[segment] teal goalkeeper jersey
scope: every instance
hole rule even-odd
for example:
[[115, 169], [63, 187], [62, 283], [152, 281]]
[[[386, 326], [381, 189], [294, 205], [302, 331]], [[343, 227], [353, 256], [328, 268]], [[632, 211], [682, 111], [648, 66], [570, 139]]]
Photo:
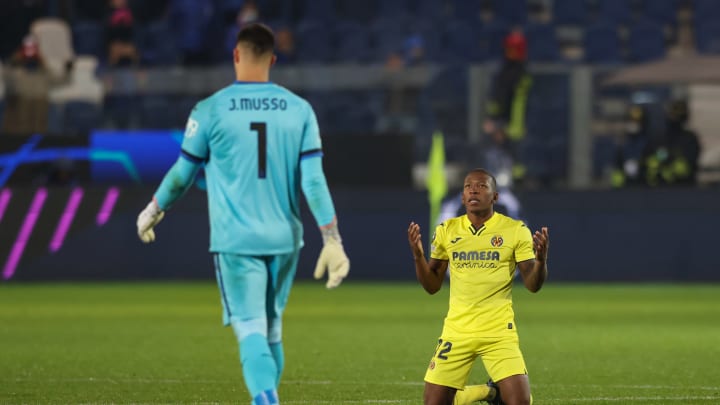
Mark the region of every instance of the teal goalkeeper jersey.
[[205, 161], [210, 227], [210, 251], [249, 255], [267, 255], [288, 253], [303, 246], [303, 231], [300, 216], [300, 159], [321, 157], [321, 141], [316, 117], [308, 102], [281, 86], [271, 83], [236, 82], [197, 104], [189, 117], [181, 150], [187, 159]]

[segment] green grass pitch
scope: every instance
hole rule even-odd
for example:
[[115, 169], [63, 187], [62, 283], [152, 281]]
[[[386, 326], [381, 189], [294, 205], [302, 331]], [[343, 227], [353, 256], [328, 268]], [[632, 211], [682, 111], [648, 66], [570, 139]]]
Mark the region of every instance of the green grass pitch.
[[[248, 404], [232, 330], [220, 326], [220, 302], [215, 285], [209, 282], [177, 283], [0, 284], [0, 404]], [[515, 285], [515, 309], [522, 347], [529, 369], [535, 404], [720, 404], [720, 285], [570, 285], [550, 283], [536, 296]], [[299, 283], [294, 288], [286, 314], [284, 328], [287, 365], [280, 391], [282, 404], [421, 404], [423, 375], [447, 309], [447, 286], [435, 296], [429, 296], [415, 283], [379, 284], [349, 282], [336, 290], [326, 291], [321, 283]], [[479, 362], [472, 373], [472, 383], [484, 383], [487, 377]]]

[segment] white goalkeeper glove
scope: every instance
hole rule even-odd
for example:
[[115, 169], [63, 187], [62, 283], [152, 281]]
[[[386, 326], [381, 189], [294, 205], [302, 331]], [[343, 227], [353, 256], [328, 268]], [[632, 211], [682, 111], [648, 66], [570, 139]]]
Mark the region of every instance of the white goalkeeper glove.
[[164, 211], [160, 209], [155, 199], [153, 199], [139, 215], [137, 219], [137, 230], [139, 238], [145, 243], [149, 243], [155, 241], [155, 234], [153, 228], [164, 218]]
[[314, 274], [314, 279], [322, 279], [327, 269], [328, 277], [326, 284], [326, 288], [331, 289], [340, 285], [343, 280], [348, 274], [350, 266], [349, 260], [344, 250], [337, 226], [338, 225], [334, 224], [330, 227], [322, 230], [324, 244], [317, 262]]

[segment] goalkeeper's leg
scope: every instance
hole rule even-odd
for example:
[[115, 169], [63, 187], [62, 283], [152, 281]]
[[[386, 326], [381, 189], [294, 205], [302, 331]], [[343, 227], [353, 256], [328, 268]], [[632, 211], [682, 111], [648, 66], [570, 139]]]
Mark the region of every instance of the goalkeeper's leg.
[[254, 404], [278, 404], [277, 392], [278, 378], [278, 368], [268, 341], [268, 320], [266, 312], [266, 294], [269, 278], [269, 274], [265, 258], [224, 254], [217, 254], [215, 258], [217, 275], [224, 312], [225, 325], [231, 325], [238, 341], [244, 380]]
[[266, 296], [267, 302], [268, 330], [268, 340], [270, 345], [270, 349], [275, 360], [277, 368], [277, 384], [279, 385], [285, 362], [283, 345], [282, 340], [282, 316], [287, 303], [294, 279], [299, 258], [300, 251], [299, 250], [286, 254], [274, 256], [269, 260], [268, 265], [270, 275], [270, 279]]

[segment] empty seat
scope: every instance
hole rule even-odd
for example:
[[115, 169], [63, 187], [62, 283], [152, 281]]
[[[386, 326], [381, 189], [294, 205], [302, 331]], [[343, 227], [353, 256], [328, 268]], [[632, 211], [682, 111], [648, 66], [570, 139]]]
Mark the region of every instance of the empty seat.
[[56, 18], [41, 18], [34, 21], [30, 28], [30, 32], [37, 38], [41, 55], [44, 59], [47, 66], [54, 75], [61, 76], [65, 75], [68, 64], [75, 58], [75, 53], [72, 41], [72, 33], [69, 25], [63, 20]]
[[349, 22], [345, 22], [337, 25], [334, 32], [335, 44], [334, 61], [342, 63], [352, 62], [357, 63], [363, 63], [368, 61], [371, 57], [371, 40], [370, 35], [365, 26], [359, 23]]
[[587, 2], [583, 0], [553, 0], [552, 17], [554, 25], [580, 25], [585, 24], [588, 18], [589, 10]]
[[549, 24], [530, 24], [526, 30], [526, 36], [528, 40], [528, 56], [530, 61], [549, 62], [554, 62], [560, 60], [560, 46], [555, 34], [555, 27]]
[[99, 127], [102, 121], [102, 109], [95, 103], [83, 101], [70, 101], [64, 104], [63, 113], [64, 121], [63, 130], [67, 133], [86, 134]]
[[619, 63], [622, 59], [621, 45], [617, 29], [614, 25], [601, 24], [603, 25], [594, 25], [586, 29], [583, 38], [584, 58], [586, 62], [595, 63]]
[[528, 13], [527, 4], [527, 0], [493, 0], [493, 10], [495, 14], [495, 18], [498, 18], [511, 24], [515, 24], [522, 25], [526, 23]]
[[101, 23], [94, 21], [87, 20], [74, 23], [72, 28], [73, 36], [73, 44], [75, 52], [79, 55], [89, 55], [94, 56], [100, 59], [104, 59], [107, 52], [105, 41], [105, 33], [104, 28]]
[[297, 48], [297, 53], [298, 61], [302, 63], [329, 63], [333, 57], [333, 52], [331, 38], [329, 34], [327, 25], [317, 21], [304, 21], [299, 24], [295, 32], [295, 36]]
[[628, 45], [631, 61], [636, 62], [643, 62], [665, 58], [666, 50], [665, 37], [663, 28], [660, 24], [653, 22], [645, 22], [643, 23], [634, 25], [630, 27], [628, 41]]

